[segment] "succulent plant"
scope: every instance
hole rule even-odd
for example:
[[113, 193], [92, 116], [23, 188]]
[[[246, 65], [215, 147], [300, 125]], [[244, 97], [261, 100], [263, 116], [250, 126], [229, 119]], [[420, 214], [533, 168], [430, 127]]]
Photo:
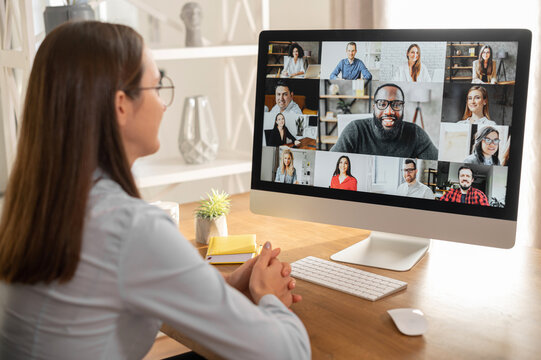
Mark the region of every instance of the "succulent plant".
[[199, 218], [210, 219], [210, 220], [218, 218], [223, 215], [227, 215], [230, 210], [230, 195], [224, 191], [220, 192], [212, 188], [211, 194], [207, 193], [207, 198], [202, 198], [199, 203], [199, 207], [195, 211], [195, 216]]

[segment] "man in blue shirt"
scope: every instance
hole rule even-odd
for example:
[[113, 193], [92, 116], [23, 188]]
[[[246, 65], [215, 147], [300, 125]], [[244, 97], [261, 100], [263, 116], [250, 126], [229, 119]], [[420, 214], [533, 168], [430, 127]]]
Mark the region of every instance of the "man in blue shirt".
[[368, 80], [372, 80], [372, 75], [361, 60], [355, 57], [357, 51], [355, 42], [349, 42], [346, 47], [346, 52], [347, 58], [341, 60], [331, 74], [329, 79], [337, 79], [339, 74], [342, 73], [342, 79], [349, 80], [355, 80], [361, 78], [361, 74], [363, 79]]

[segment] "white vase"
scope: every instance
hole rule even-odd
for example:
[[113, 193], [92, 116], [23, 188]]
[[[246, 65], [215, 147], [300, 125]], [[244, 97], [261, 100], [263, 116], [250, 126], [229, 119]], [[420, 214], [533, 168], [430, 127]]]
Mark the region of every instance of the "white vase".
[[183, 112], [178, 141], [179, 149], [187, 164], [199, 164], [211, 161], [215, 159], [217, 155], [219, 144], [218, 135], [207, 96], [193, 96], [185, 99]]
[[227, 236], [228, 234], [226, 216], [223, 215], [215, 219], [210, 219], [195, 217], [195, 224], [196, 242], [203, 244], [208, 244], [210, 237], [215, 236]]

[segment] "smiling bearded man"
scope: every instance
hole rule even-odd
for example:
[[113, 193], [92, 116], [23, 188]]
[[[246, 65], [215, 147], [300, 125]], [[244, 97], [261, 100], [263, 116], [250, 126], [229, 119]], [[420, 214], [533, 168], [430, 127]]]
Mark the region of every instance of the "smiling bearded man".
[[331, 151], [409, 158], [416, 158], [432, 160], [437, 160], [438, 151], [425, 131], [415, 124], [403, 121], [405, 100], [403, 90], [395, 84], [384, 84], [378, 88], [374, 94], [373, 119], [354, 120], [345, 127]]

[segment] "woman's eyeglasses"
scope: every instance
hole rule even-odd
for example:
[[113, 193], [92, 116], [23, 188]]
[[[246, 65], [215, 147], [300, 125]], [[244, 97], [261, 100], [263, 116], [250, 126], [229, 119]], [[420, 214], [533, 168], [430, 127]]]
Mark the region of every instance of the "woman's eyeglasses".
[[496, 145], [498, 145], [500, 143], [500, 139], [494, 139], [486, 138], [487, 137], [483, 138], [483, 141], [487, 144], [489, 145], [493, 143]]
[[174, 97], [174, 86], [172, 81], [169, 77], [164, 75], [160, 79], [159, 85], [154, 87], [142, 87], [137, 90], [151, 90], [153, 89], [157, 91], [158, 95], [167, 108], [172, 104]]

